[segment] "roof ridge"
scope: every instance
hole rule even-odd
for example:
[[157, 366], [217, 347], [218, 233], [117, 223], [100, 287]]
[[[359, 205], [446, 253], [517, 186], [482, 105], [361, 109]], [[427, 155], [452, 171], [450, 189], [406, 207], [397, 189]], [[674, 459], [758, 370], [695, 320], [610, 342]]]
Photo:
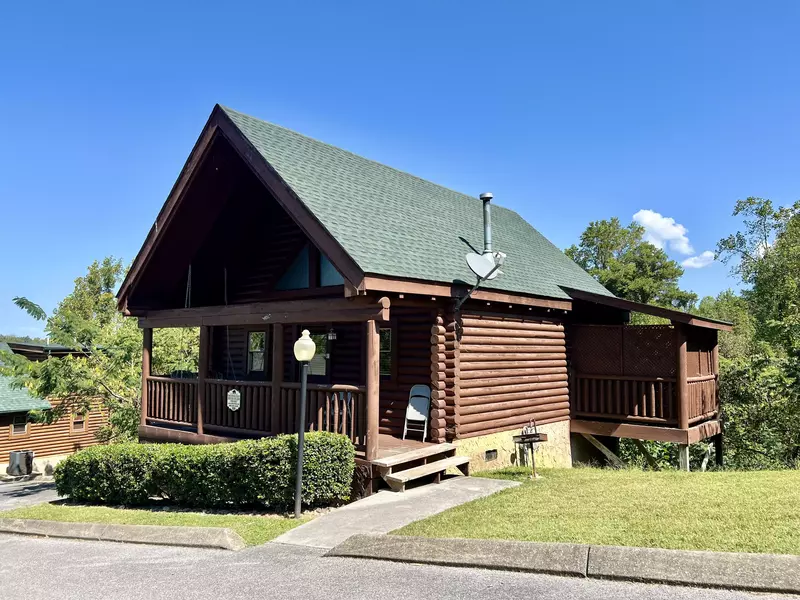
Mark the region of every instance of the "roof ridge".
[[[463, 192], [458, 191], [430, 180], [362, 155], [356, 153], [352, 151], [318, 139], [279, 124], [256, 117], [221, 104], [217, 104], [221, 109], [227, 112], [235, 113], [240, 116], [260, 122], [325, 146], [336, 151], [348, 154], [360, 160], [364, 160], [376, 165], [393, 171], [401, 175], [411, 177], [425, 184], [432, 185], [454, 194], [467, 198], [476, 202], [481, 202], [480, 198], [476, 196], [471, 196]], [[492, 207], [515, 213], [519, 215], [517, 211], [492, 201]]]

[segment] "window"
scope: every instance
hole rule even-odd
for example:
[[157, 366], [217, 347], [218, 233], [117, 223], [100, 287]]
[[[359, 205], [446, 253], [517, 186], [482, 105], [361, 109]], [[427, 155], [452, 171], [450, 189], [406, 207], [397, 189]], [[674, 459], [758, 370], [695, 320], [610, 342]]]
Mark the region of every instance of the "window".
[[27, 414], [23, 414], [21, 415], [14, 415], [12, 423], [12, 435], [24, 435], [27, 431]]
[[278, 281], [275, 288], [277, 290], [286, 290], [305, 289], [310, 287], [309, 246], [305, 245], [288, 269]]
[[316, 352], [314, 358], [310, 361], [308, 373], [311, 376], [325, 377], [328, 373], [328, 361], [330, 357], [328, 345], [329, 342], [327, 333], [311, 333], [310, 336], [316, 346]]
[[74, 414], [72, 418], [72, 432], [80, 432], [84, 431], [86, 426], [85, 416], [84, 412], [79, 414]]
[[248, 332], [248, 372], [264, 372], [265, 366], [266, 332], [262, 331]]
[[389, 328], [379, 328], [380, 352], [379, 362], [380, 366], [380, 376], [392, 376], [392, 330]]

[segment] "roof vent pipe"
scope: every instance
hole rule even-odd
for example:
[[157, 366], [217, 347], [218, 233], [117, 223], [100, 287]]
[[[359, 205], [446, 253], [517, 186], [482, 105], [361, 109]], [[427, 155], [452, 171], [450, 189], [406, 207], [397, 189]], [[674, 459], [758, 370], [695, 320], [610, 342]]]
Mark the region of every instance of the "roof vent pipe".
[[480, 194], [480, 198], [483, 203], [483, 215], [484, 237], [484, 248], [483, 253], [484, 255], [492, 253], [492, 240], [491, 217], [491, 201], [493, 198], [493, 194], [489, 192]]

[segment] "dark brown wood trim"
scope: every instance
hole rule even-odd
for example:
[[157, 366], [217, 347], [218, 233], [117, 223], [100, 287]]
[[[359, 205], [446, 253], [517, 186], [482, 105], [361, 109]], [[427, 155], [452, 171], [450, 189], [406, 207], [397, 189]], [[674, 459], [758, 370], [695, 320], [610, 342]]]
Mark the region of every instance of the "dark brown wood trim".
[[732, 332], [733, 326], [729, 323], [701, 317], [679, 311], [626, 300], [619, 298], [570, 289], [566, 289], [567, 293], [574, 299], [603, 305], [622, 310], [644, 313], [692, 326]]
[[324, 253], [345, 279], [357, 285], [363, 278], [363, 272], [357, 264], [290, 187], [242, 133], [225, 112], [217, 105], [212, 114], [219, 129], [231, 145], [273, 195], [278, 202], [295, 221], [308, 238], [320, 251]]
[[147, 425], [140, 425], [138, 431], [140, 439], [161, 442], [170, 442], [190, 444], [211, 444], [238, 441], [236, 438], [225, 437], [206, 434], [199, 434], [194, 432]]
[[198, 380], [196, 398], [197, 433], [202, 435], [204, 432], [203, 411], [205, 392], [205, 387], [210, 357], [210, 346], [211, 330], [209, 326], [201, 326], [199, 337], [199, 355]]
[[210, 116], [166, 200], [158, 214], [155, 221], [121, 285], [117, 295], [119, 309], [125, 311], [127, 307], [127, 298], [132, 287], [137, 281], [143, 269], [149, 261], [153, 251], [160, 239], [162, 232], [166, 229], [174, 214], [175, 209], [195, 175], [197, 168], [202, 162], [217, 133], [216, 107]]
[[249, 325], [279, 323], [291, 324], [315, 322], [324, 323], [347, 322], [359, 322], [373, 319], [383, 322], [389, 320], [390, 302], [388, 298], [381, 298], [376, 301], [374, 298], [331, 298], [327, 299], [301, 300], [291, 302], [259, 303], [243, 305], [235, 305], [149, 311], [139, 319], [139, 326], [143, 328], [152, 327], [157, 328], [223, 325]]
[[118, 309], [127, 312], [127, 300], [131, 290], [138, 280], [154, 249], [173, 217], [177, 208], [216, 135], [222, 135], [258, 178], [317, 248], [325, 254], [350, 285], [357, 286], [363, 278], [363, 273], [356, 263], [294, 192], [235, 125], [218, 104], [212, 112], [176, 181], [122, 284], [118, 293]]
[[140, 425], [145, 426], [148, 409], [147, 381], [151, 373], [151, 364], [153, 340], [153, 333], [152, 328], [143, 328], [142, 372], [141, 395], [140, 408], [141, 412], [140, 419]]
[[[363, 278], [363, 291], [389, 292], [404, 294], [413, 294], [434, 297], [457, 298], [463, 295], [467, 290], [467, 286], [394, 278], [371, 275]], [[549, 299], [497, 291], [482, 290], [478, 289], [472, 295], [472, 299], [480, 301], [493, 302], [501, 304], [515, 304], [525, 306], [533, 306], [568, 311], [572, 309], [572, 302], [568, 300]]]
[[379, 438], [379, 421], [380, 405], [379, 401], [380, 387], [379, 358], [379, 334], [378, 325], [375, 320], [368, 320], [366, 324], [366, 419], [366, 441], [365, 458], [372, 461], [377, 457]]
[[680, 323], [674, 323], [675, 345], [677, 353], [676, 359], [676, 377], [677, 407], [678, 425], [680, 429], [687, 429], [689, 425], [689, 393], [687, 371], [687, 341], [686, 332]]
[[571, 419], [570, 424], [571, 433], [582, 433], [613, 437], [687, 444], [694, 443], [715, 435], [721, 431], [720, 422], [716, 420], [710, 421], [685, 429], [633, 424], [593, 421], [577, 419]]

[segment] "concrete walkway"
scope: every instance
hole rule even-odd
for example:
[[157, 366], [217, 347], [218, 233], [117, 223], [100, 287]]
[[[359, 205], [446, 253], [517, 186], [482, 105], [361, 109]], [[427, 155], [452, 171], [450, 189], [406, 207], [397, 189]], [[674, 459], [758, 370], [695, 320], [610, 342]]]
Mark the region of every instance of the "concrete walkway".
[[520, 485], [516, 482], [474, 477], [456, 477], [437, 484], [425, 485], [399, 493], [384, 491], [335, 510], [278, 537], [273, 541], [279, 543], [330, 549], [355, 534], [374, 533], [387, 533], [413, 522], [441, 512], [469, 501], [490, 495], [500, 490]]

